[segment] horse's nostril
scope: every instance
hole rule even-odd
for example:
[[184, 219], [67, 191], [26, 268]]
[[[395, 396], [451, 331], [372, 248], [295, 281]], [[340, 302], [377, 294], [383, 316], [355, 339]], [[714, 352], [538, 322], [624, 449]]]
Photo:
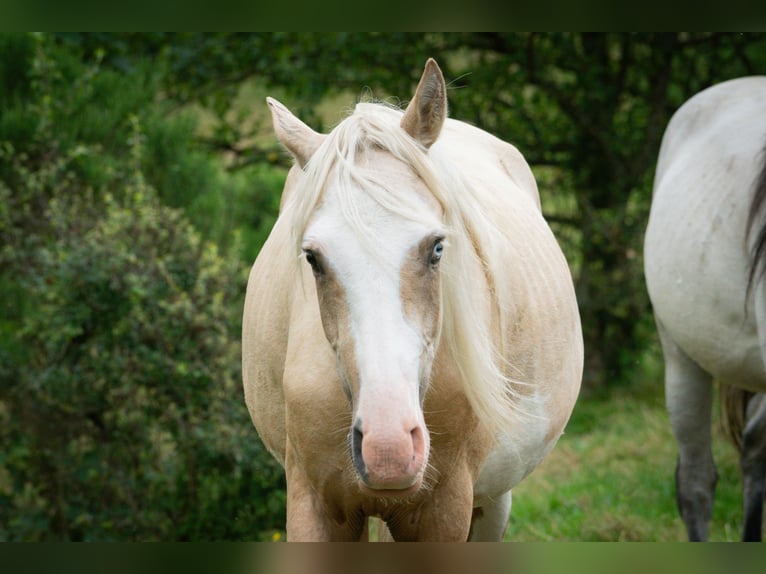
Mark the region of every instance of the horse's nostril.
[[352, 427], [350, 441], [352, 460], [354, 466], [360, 477], [365, 478], [367, 475], [362, 453], [363, 434], [361, 429], [362, 425], [361, 420], [357, 419]]
[[352, 428], [352, 442], [353, 450], [361, 449], [361, 445], [363, 438], [363, 434], [361, 430], [361, 422], [357, 421]]
[[424, 434], [424, 429], [420, 426], [416, 426], [411, 432], [410, 434], [412, 442], [412, 447], [413, 451], [412, 460], [414, 461], [416, 457], [425, 455], [425, 446], [426, 440]]

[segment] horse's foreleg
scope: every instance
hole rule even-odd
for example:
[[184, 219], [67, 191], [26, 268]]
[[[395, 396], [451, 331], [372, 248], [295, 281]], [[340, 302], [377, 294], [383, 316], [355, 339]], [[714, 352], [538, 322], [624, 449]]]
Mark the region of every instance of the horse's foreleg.
[[329, 541], [331, 537], [331, 527], [316, 493], [307, 478], [288, 443], [286, 454], [285, 466], [287, 489], [286, 509], [287, 511], [286, 526], [287, 541]]
[[512, 500], [511, 490], [496, 499], [489, 502], [480, 507], [475, 509], [472, 518], [469, 541], [502, 541], [508, 526]]
[[717, 474], [712, 453], [711, 421], [712, 415], [713, 392], [712, 377], [695, 363], [672, 341], [658, 324], [665, 362], [665, 384], [666, 404], [673, 431], [678, 444], [679, 452], [676, 473], [676, 494], [679, 511], [686, 526], [689, 540], [696, 541], [706, 540], [708, 535], [708, 523], [712, 515]]
[[747, 541], [760, 541], [762, 536], [762, 523], [764, 496], [766, 485], [766, 394], [755, 394], [748, 404], [745, 428], [743, 432], [742, 443], [741, 464], [744, 482], [744, 522], [742, 540]]

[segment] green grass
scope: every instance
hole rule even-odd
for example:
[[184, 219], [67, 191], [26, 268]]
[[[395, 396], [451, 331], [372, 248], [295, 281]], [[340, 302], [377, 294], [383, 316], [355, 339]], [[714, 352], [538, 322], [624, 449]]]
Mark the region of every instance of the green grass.
[[[515, 541], [685, 541], [686, 531], [676, 509], [674, 478], [677, 451], [664, 405], [661, 374], [653, 382], [640, 384], [633, 388], [619, 388], [598, 396], [582, 396], [576, 407], [565, 434], [545, 461], [523, 482], [514, 489], [511, 521], [505, 539]], [[714, 428], [714, 454], [719, 474], [713, 518], [710, 525], [710, 541], [735, 541], [739, 539], [741, 524], [741, 481], [735, 449], [725, 438], [718, 424], [716, 406]]]

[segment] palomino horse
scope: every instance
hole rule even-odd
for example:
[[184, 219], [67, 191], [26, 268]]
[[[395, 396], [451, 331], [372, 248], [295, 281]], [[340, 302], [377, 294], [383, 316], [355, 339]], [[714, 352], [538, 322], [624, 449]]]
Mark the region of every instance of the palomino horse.
[[766, 166], [762, 152], [766, 143], [766, 77], [750, 77], [728, 81], [702, 91], [682, 106], [671, 119], [663, 138], [657, 166], [651, 211], [645, 238], [645, 274], [665, 359], [666, 403], [679, 450], [676, 475], [677, 503], [691, 540], [706, 540], [717, 476], [711, 449], [711, 408], [713, 401], [713, 379], [740, 396], [738, 412], [745, 420], [736, 435], [741, 439], [741, 466], [745, 478], [743, 539], [760, 539], [766, 468], [766, 402], [758, 392], [766, 391], [766, 283], [763, 279], [763, 258], [766, 254]]
[[368, 516], [382, 519], [395, 540], [501, 540], [509, 520], [512, 487], [530, 473], [553, 447], [566, 425], [580, 388], [583, 356], [581, 328], [569, 267], [541, 212], [536, 184], [525, 160], [515, 148], [470, 125], [448, 119], [445, 81], [435, 61], [429, 60], [411, 103], [404, 112], [379, 104], [361, 104], [327, 136], [314, 132], [275, 100], [268, 98], [277, 137], [296, 160], [285, 184], [280, 215], [250, 274], [244, 311], [243, 372], [246, 403], [264, 444], [285, 468], [287, 484], [287, 540], [357, 540], [366, 538]]

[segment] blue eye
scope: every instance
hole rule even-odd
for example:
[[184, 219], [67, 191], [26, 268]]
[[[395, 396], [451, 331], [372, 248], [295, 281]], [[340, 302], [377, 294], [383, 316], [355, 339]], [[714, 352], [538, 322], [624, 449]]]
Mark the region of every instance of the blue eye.
[[442, 256], [443, 252], [443, 244], [441, 238], [435, 242], [433, 247], [430, 259], [430, 263], [433, 267], [438, 264]]

